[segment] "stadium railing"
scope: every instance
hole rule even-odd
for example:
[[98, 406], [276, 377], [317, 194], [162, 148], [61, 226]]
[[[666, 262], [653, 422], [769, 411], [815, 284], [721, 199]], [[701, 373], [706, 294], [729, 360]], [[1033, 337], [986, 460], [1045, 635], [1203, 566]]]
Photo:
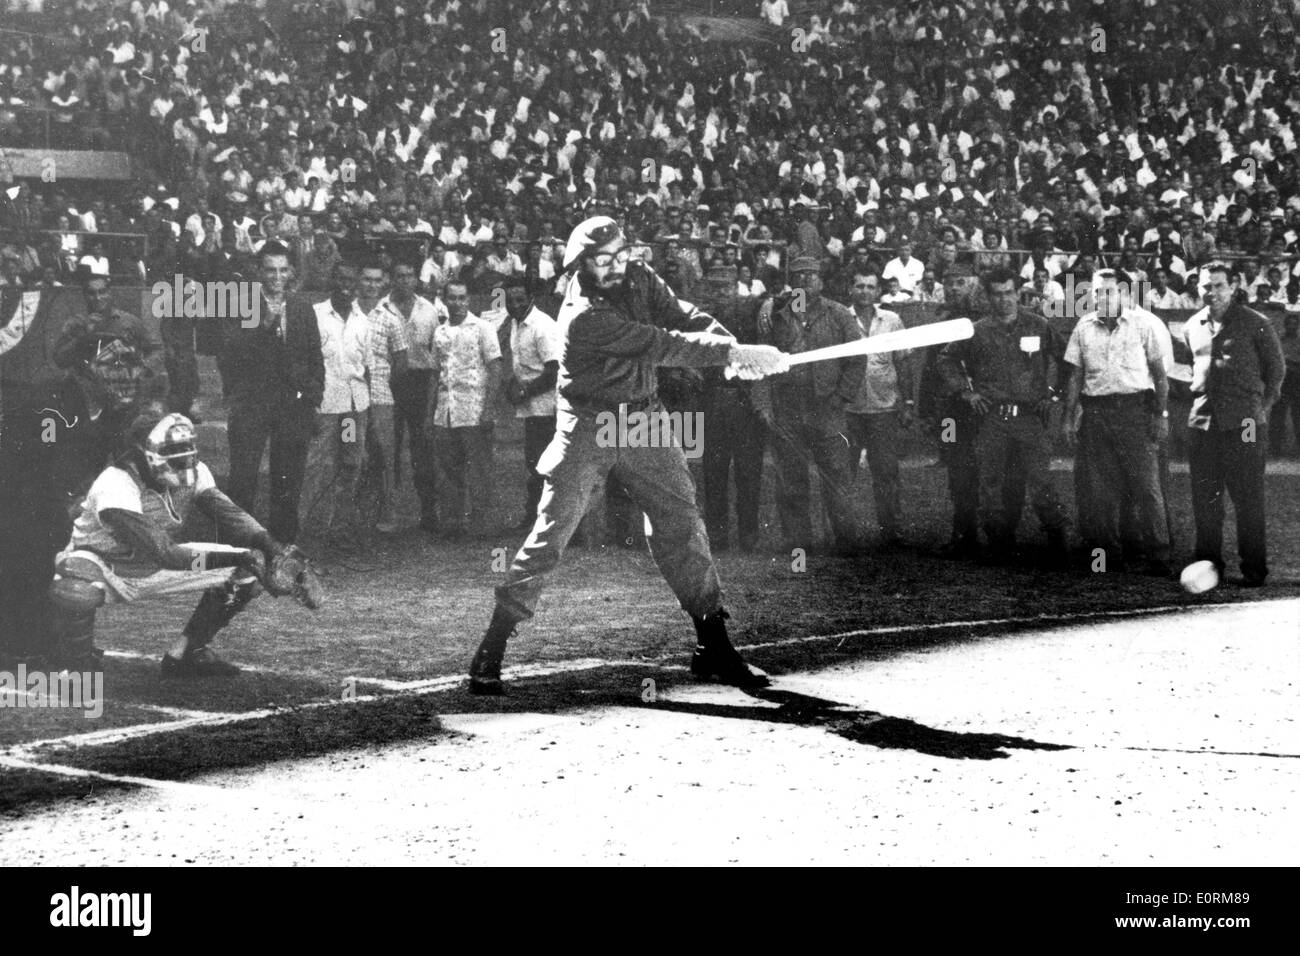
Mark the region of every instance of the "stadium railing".
[[[61, 230], [0, 228], [0, 245], [17, 244], [34, 248], [46, 266], [50, 257], [66, 262], [68, 256], [78, 260], [87, 253], [92, 240], [103, 241], [110, 268], [110, 276], [117, 282], [142, 282], [140, 263], [149, 260], [149, 239], [146, 234], [133, 232], [98, 232], [82, 230]], [[72, 245], [64, 246], [63, 237], [74, 237], [79, 240], [74, 253]], [[63, 273], [71, 273], [74, 269], [63, 269]]]

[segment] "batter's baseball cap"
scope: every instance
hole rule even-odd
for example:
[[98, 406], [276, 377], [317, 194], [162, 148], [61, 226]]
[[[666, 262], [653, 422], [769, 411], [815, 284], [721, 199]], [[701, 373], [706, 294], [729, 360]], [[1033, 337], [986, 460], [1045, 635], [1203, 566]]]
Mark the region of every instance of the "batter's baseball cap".
[[588, 251], [602, 246], [623, 234], [615, 220], [607, 216], [596, 216], [587, 219], [575, 227], [569, 238], [564, 251], [563, 266], [567, 270]]
[[808, 256], [797, 256], [791, 260], [789, 268], [789, 273], [810, 272], [821, 272], [821, 263], [816, 257]]

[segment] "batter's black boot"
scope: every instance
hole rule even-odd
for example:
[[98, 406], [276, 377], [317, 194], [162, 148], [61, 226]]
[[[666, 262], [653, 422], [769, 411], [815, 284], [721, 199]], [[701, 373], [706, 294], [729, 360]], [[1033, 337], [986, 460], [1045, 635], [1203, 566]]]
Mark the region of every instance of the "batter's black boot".
[[691, 673], [698, 678], [715, 681], [746, 689], [756, 689], [770, 685], [769, 677], [761, 670], [746, 663], [730, 642], [724, 620], [729, 616], [726, 611], [721, 609], [703, 618], [691, 616], [697, 632], [698, 641], [691, 664]]
[[499, 696], [505, 693], [501, 672], [502, 661], [507, 643], [514, 633], [520, 619], [501, 604], [497, 604], [487, 630], [469, 668], [469, 692], [474, 695], [485, 696]]

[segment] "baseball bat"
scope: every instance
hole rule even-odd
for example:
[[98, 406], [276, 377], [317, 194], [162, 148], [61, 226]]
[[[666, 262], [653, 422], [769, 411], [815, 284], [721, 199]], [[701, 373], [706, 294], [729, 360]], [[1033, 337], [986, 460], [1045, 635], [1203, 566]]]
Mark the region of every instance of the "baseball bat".
[[[865, 337], [852, 341], [809, 351], [789, 354], [790, 366], [858, 356], [921, 348], [971, 338], [973, 334], [973, 324], [969, 318], [958, 318], [941, 322], [926, 324], [903, 330]], [[726, 378], [734, 378], [735, 371], [729, 367], [726, 372]]]
[[918, 326], [913, 328], [866, 337], [854, 341], [789, 355], [789, 365], [795, 365], [865, 355], [921, 348], [971, 338], [973, 334], [972, 321], [966, 317]]

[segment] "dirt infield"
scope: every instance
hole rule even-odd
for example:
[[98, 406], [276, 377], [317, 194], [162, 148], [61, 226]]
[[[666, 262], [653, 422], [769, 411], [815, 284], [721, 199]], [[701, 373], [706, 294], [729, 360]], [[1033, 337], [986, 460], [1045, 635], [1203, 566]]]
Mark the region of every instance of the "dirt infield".
[[[104, 714], [95, 720], [63, 709], [0, 709], [1, 806], [11, 811], [108, 787], [133, 787], [132, 777], [168, 780], [440, 734], [437, 714], [452, 711], [493, 713], [501, 707], [556, 713], [595, 701], [636, 705], [645, 680], [678, 682], [694, 635], [644, 548], [574, 547], [542, 598], [537, 619], [512, 643], [506, 663], [534, 687], [521, 702], [503, 704], [466, 698], [460, 679], [490, 611], [493, 587], [520, 540], [507, 532], [477, 541], [433, 542], [414, 527], [415, 501], [408, 483], [399, 490], [399, 510], [408, 527], [349, 555], [332, 554], [307, 539], [325, 571], [330, 600], [314, 615], [289, 601], [261, 598], [220, 637], [219, 651], [248, 670], [232, 682], [163, 683], [157, 661], [188, 615], [189, 607], [176, 601], [109, 609], [100, 616], [99, 643], [107, 649]], [[787, 676], [840, 662], [887, 660], [899, 653], [954, 646], [980, 635], [1016, 633], [1057, 619], [1082, 623], [1151, 608], [1178, 609], [1300, 594], [1300, 561], [1292, 546], [1300, 529], [1300, 477], [1292, 472], [1267, 478], [1274, 574], [1263, 592], [1245, 591], [1229, 583], [1200, 599], [1187, 596], [1169, 579], [1047, 570], [1032, 516], [1023, 525], [1026, 550], [1015, 567], [993, 568], [939, 559], [934, 552], [948, 537], [945, 472], [915, 458], [903, 468], [904, 550], [849, 559], [808, 554], [805, 566], [777, 548], [769, 462], [760, 552], [718, 554], [735, 639], [760, 665]], [[506, 427], [497, 452], [497, 502], [502, 524], [512, 524], [523, 500], [523, 472], [519, 442]], [[225, 442], [219, 407], [203, 406], [202, 453], [218, 474], [224, 472]], [[1191, 528], [1185, 475], [1174, 475], [1177, 555], [1186, 555]], [[41, 763], [94, 771], [102, 776], [80, 777], [42, 772]], [[857, 499], [869, 510], [869, 478], [860, 475]], [[1070, 502], [1069, 475], [1058, 474], [1060, 490]]]

